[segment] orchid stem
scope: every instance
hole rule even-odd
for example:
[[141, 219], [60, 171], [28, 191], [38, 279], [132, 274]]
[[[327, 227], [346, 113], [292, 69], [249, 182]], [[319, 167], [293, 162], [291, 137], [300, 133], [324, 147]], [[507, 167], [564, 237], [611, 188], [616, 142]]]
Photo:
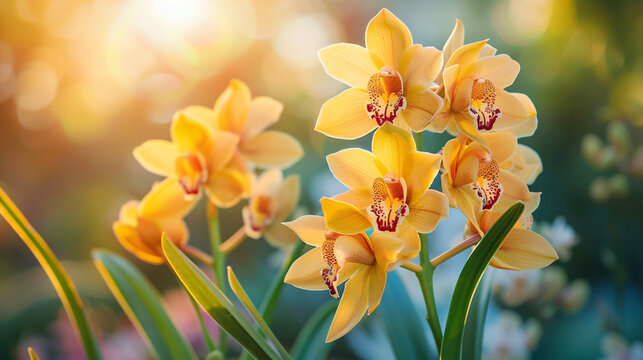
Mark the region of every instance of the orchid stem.
[[214, 262], [213, 258], [211, 256], [199, 249], [190, 245], [185, 245], [182, 249], [185, 253], [195, 258], [201, 262], [207, 265], [212, 266]]
[[420, 254], [420, 262], [422, 269], [420, 272], [416, 273], [416, 275], [420, 284], [427, 311], [426, 319], [431, 329], [438, 353], [440, 354], [443, 335], [439, 320], [433, 287], [433, 275], [435, 267], [429, 260], [427, 234], [419, 234], [421, 243]]
[[[218, 213], [218, 209], [212, 203], [208, 202], [207, 214], [213, 260], [214, 260], [211, 265], [214, 273], [216, 283], [219, 288], [224, 294], [226, 293], [225, 274], [225, 253], [220, 249], [221, 241], [220, 227]], [[227, 343], [227, 333], [219, 326], [219, 341], [218, 348], [225, 358]]]
[[[440, 354], [443, 335], [438, 316], [433, 286], [433, 275], [435, 267], [429, 260], [427, 234], [420, 233], [420, 261], [421, 271], [417, 272], [416, 276], [420, 285], [427, 311], [426, 318], [432, 333], [438, 353]], [[418, 133], [413, 133], [417, 150], [422, 152], [423, 148], [423, 132]]]
[[238, 230], [231, 236], [219, 246], [220, 251], [226, 254], [229, 253], [241, 244], [245, 240], [246, 236], [245, 230], [243, 226]]
[[416, 264], [409, 261], [405, 261], [399, 266], [415, 273], [417, 273], [421, 272], [423, 268], [420, 266]]
[[479, 233], [470, 237], [449, 250], [431, 260], [431, 264], [435, 267], [458, 254], [476, 244], [481, 240]]

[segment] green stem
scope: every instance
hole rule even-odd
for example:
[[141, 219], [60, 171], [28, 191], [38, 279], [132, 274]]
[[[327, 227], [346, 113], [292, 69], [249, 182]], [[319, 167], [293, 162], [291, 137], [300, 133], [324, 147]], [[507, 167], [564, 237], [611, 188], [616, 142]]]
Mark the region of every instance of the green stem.
[[199, 322], [203, 337], [208, 349], [208, 353], [212, 352], [217, 349], [207, 328], [202, 315], [200, 307], [196, 301], [181, 282], [182, 287], [192, 303], [194, 308]]
[[438, 315], [433, 288], [433, 275], [435, 268], [431, 263], [429, 257], [427, 235], [425, 234], [420, 234], [421, 247], [419, 257], [420, 255], [420, 263], [422, 267], [422, 271], [416, 273], [421, 288], [427, 311], [427, 321], [431, 329], [438, 352], [439, 354], [441, 350], [442, 338], [443, 337]]
[[[427, 311], [427, 315], [426, 318], [432, 332], [435, 343], [439, 354], [440, 354], [443, 335], [438, 316], [433, 287], [433, 275], [435, 267], [431, 262], [429, 257], [427, 235], [425, 234], [419, 234], [421, 243], [420, 255], [420, 265], [422, 266], [422, 270], [416, 274], [421, 288]], [[423, 132], [419, 133], [413, 133], [416, 144], [417, 151], [423, 151]]]
[[[272, 318], [282, 291], [285, 277], [286, 274], [292, 264], [299, 256], [304, 248], [304, 244], [302, 241], [298, 241], [283, 264], [278, 275], [271, 284], [261, 304], [260, 310], [261, 316], [267, 324], [270, 324]], [[244, 350], [238, 359], [243, 360], [249, 360], [249, 354]], [[261, 337], [265, 335], [260, 332]]]
[[[225, 253], [220, 250], [221, 239], [220, 228], [218, 213], [218, 209], [212, 204], [208, 202], [208, 208], [207, 212], [208, 216], [208, 222], [211, 246], [213, 258], [212, 268], [214, 273], [215, 282], [223, 294], [226, 294], [225, 271]], [[225, 357], [227, 346], [227, 334], [219, 325], [219, 350]]]
[[283, 287], [285, 276], [291, 265], [299, 256], [304, 248], [304, 244], [302, 241], [298, 241], [292, 250], [290, 254], [282, 266], [279, 274], [273, 281], [261, 304], [260, 310], [262, 316], [267, 323], [270, 323], [277, 305]]

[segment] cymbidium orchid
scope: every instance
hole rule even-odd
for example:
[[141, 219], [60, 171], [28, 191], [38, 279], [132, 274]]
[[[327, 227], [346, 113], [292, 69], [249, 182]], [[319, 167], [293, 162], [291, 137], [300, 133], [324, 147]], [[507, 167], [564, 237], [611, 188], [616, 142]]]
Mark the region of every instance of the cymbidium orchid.
[[459, 208], [472, 223], [477, 227], [477, 212], [483, 210], [492, 210], [498, 212], [504, 212], [512, 205], [518, 201], [525, 203], [527, 213], [531, 213], [539, 205], [540, 193], [530, 192], [524, 180], [500, 166], [515, 155], [517, 143], [515, 136], [507, 132], [495, 132], [480, 135], [484, 138], [490, 150], [462, 134], [446, 143], [443, 149], [443, 164], [442, 185], [443, 191], [449, 198], [451, 206]]
[[215, 132], [228, 132], [236, 135], [239, 139], [232, 165], [242, 171], [250, 171], [256, 166], [263, 168], [277, 167], [282, 168], [288, 167], [300, 159], [303, 154], [303, 150], [299, 142], [291, 136], [283, 132], [265, 129], [277, 122], [283, 109], [283, 105], [274, 99], [264, 96], [252, 98], [250, 90], [246, 84], [239, 80], [231, 80], [228, 86], [216, 101], [213, 109], [201, 106], [191, 106], [186, 109], [187, 113], [209, 125]]
[[[531, 230], [533, 223], [533, 217], [531, 213], [525, 212], [507, 236], [489, 265], [499, 268], [515, 270], [524, 270], [541, 268], [549, 265], [559, 258], [555, 250], [546, 239]], [[465, 228], [464, 237], [468, 238], [476, 234], [483, 236], [500, 217], [502, 213], [483, 210], [475, 213], [477, 226], [475, 226], [473, 222], [468, 220]]]
[[296, 174], [284, 178], [280, 169], [272, 169], [263, 173], [255, 183], [247, 205], [242, 210], [245, 234], [251, 238], [258, 239], [263, 235], [269, 243], [276, 246], [291, 244], [297, 240], [289, 229], [281, 224], [292, 211], [298, 202], [299, 194], [299, 178]]
[[528, 108], [531, 103], [525, 95], [508, 92], [504, 89], [513, 83], [520, 69], [520, 65], [506, 54], [496, 55], [493, 47], [487, 45], [486, 40], [464, 45], [464, 30], [459, 20], [444, 49], [445, 62], [441, 80], [442, 84], [438, 92], [444, 94], [444, 104], [429, 127], [431, 131], [442, 132], [446, 129], [454, 135], [461, 131], [487, 147], [481, 134], [493, 130], [508, 130], [519, 133], [526, 133], [525, 128], [534, 128]]
[[327, 156], [328, 165], [334, 176], [351, 189], [333, 198], [355, 205], [363, 212], [371, 217], [374, 229], [381, 231], [395, 232], [400, 224], [407, 223], [418, 232], [425, 233], [433, 231], [439, 221], [448, 216], [448, 202], [444, 194], [429, 188], [439, 170], [441, 156], [434, 154], [417, 151], [414, 140], [409, 132], [390, 124], [385, 124], [374, 133], [372, 144], [372, 153], [360, 148], [349, 148]]
[[523, 180], [527, 185], [531, 185], [542, 171], [543, 167], [540, 157], [533, 149], [525, 145], [518, 144], [514, 155], [509, 159], [500, 165], [501, 168], [506, 169]]
[[152, 173], [174, 179], [180, 184], [186, 197], [193, 197], [199, 194], [203, 187], [211, 201], [219, 207], [229, 207], [234, 205], [243, 197], [249, 194], [252, 179], [249, 173], [240, 171], [230, 166], [239, 140], [239, 136], [231, 132], [219, 131], [214, 131], [205, 123], [191, 114], [187, 108], [176, 113], [171, 125], [171, 141], [163, 140], [148, 140], [134, 150], [134, 155], [141, 165]]
[[442, 65], [442, 61], [439, 50], [413, 43], [410, 31], [403, 22], [385, 8], [368, 23], [365, 36], [366, 48], [354, 44], [340, 43], [329, 46], [319, 51], [320, 59], [328, 75], [352, 87], [324, 103], [314, 129], [332, 137], [350, 139], [358, 138], [387, 122], [394, 123], [417, 132], [425, 130], [433, 116], [442, 105], [442, 98], [431, 91], [430, 87]]
[[181, 249], [187, 244], [189, 233], [183, 218], [192, 208], [195, 203], [194, 199], [186, 199], [182, 189], [176, 179], [168, 178], [154, 185], [149, 193], [140, 201], [129, 201], [121, 207], [119, 220], [113, 223], [113, 230], [121, 245], [142, 260], [154, 264], [162, 264], [165, 258], [161, 246], [161, 236], [164, 232], [172, 242]]
[[342, 212], [344, 216], [321, 217], [317, 216], [304, 216], [286, 224], [307, 244], [315, 247], [294, 262], [285, 277], [285, 281], [297, 287], [309, 290], [329, 290], [331, 297], [339, 297], [337, 286], [346, 281], [344, 290], [326, 339], [327, 343], [343, 336], [357, 324], [367, 311], [370, 315], [379, 305], [386, 282], [387, 272], [392, 271], [406, 255], [416, 256], [419, 242], [417, 233], [407, 226], [402, 228], [396, 233], [373, 231], [370, 237], [354, 219], [364, 216], [362, 212], [352, 205], [323, 197], [322, 204], [324, 215], [329, 212]]

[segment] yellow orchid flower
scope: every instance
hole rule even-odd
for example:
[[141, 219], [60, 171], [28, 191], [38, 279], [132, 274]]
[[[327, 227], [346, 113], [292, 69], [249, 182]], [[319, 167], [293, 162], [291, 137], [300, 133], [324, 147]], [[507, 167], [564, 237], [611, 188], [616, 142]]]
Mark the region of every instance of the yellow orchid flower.
[[499, 212], [504, 212], [517, 201], [522, 201], [526, 207], [526, 212], [531, 213], [539, 205], [540, 193], [531, 193], [525, 182], [518, 176], [500, 166], [511, 158], [515, 154], [517, 141], [514, 135], [508, 132], [494, 132], [481, 135], [489, 146], [490, 150], [462, 134], [446, 143], [443, 149], [443, 166], [444, 172], [441, 177], [443, 191], [449, 198], [451, 206], [459, 208], [474, 225], [478, 227], [476, 212], [484, 210], [493, 210]]
[[534, 123], [530, 121], [531, 115], [528, 108], [531, 103], [526, 95], [513, 93], [503, 90], [513, 83], [520, 69], [520, 65], [506, 54], [496, 55], [494, 48], [488, 45], [486, 40], [464, 45], [464, 28], [458, 20], [455, 27], [444, 49], [445, 63], [441, 80], [444, 93], [444, 105], [435, 116], [428, 130], [442, 132], [446, 129], [452, 134], [463, 132], [483, 145], [487, 146], [480, 134], [492, 130], [507, 130], [521, 134], [529, 132], [525, 128], [535, 129]]
[[[372, 218], [373, 227], [379, 231], [395, 232], [400, 224], [407, 223], [418, 232], [427, 233], [434, 230], [438, 222], [448, 216], [448, 202], [446, 196], [438, 191], [428, 189], [438, 173], [441, 159], [440, 155], [417, 151], [413, 138], [409, 132], [390, 124], [385, 124], [374, 133], [372, 144], [372, 153], [360, 148], [349, 148], [327, 156], [328, 165], [334, 176], [351, 190], [333, 198], [354, 205]], [[363, 226], [369, 225], [363, 222]]]
[[[345, 288], [325, 342], [331, 342], [343, 336], [357, 324], [367, 311], [369, 315], [378, 307], [386, 284], [387, 272], [393, 270], [399, 263], [406, 248], [419, 246], [418, 234], [407, 226], [396, 234], [374, 231], [370, 237], [352, 224], [349, 218], [363, 216], [362, 212], [353, 206], [348, 211], [345, 203], [326, 198], [322, 200], [324, 213], [338, 205], [347, 217], [326, 218], [318, 216], [304, 216], [285, 224], [290, 228], [306, 243], [315, 247], [303, 255], [292, 264], [285, 277], [285, 282], [297, 287], [309, 290], [328, 290], [333, 297], [339, 297], [337, 286], [346, 281]], [[352, 234], [346, 234], [336, 231], [342, 229], [349, 229]]]
[[531, 185], [543, 170], [542, 162], [537, 152], [526, 145], [518, 144], [516, 150], [516, 151], [512, 157], [500, 165], [501, 168], [506, 169], [524, 181], [526, 185]]
[[280, 131], [264, 130], [269, 126], [277, 122], [283, 109], [283, 104], [269, 97], [263, 96], [252, 98], [250, 90], [246, 84], [239, 80], [231, 80], [228, 86], [216, 101], [213, 109], [201, 106], [190, 106], [186, 110], [193, 118], [198, 118], [209, 125], [215, 132], [220, 131], [229, 132], [237, 135], [239, 140], [233, 163], [241, 171], [250, 171], [256, 166], [263, 168], [270, 168], [275, 167], [284, 168], [293, 164], [303, 156], [303, 150], [300, 144], [294, 137]]
[[442, 65], [442, 61], [439, 50], [413, 43], [410, 31], [403, 22], [385, 8], [368, 23], [365, 35], [366, 48], [353, 44], [341, 43], [331, 45], [319, 51], [319, 57], [328, 75], [352, 87], [329, 100], [322, 106], [315, 129], [331, 137], [347, 139], [355, 139], [388, 122], [419, 132], [425, 129], [442, 104], [442, 98], [429, 89]]
[[[548, 241], [538, 234], [531, 231], [533, 220], [531, 213], [525, 213], [514, 226], [491, 261], [489, 265], [499, 268], [515, 270], [525, 270], [542, 268], [547, 266], [559, 258], [554, 248], [550, 245]], [[464, 237], [467, 238], [476, 234], [483, 236], [500, 217], [502, 213], [494, 212], [493, 211], [478, 211], [476, 215], [478, 227], [468, 220], [465, 228]]]
[[251, 183], [249, 174], [231, 166], [236, 147], [239, 141], [239, 136], [231, 132], [214, 131], [205, 123], [191, 114], [187, 108], [176, 113], [171, 125], [171, 141], [163, 140], [148, 140], [133, 150], [134, 156], [143, 167], [153, 173], [170, 178], [175, 178], [184, 190], [186, 197], [195, 196], [200, 193], [200, 189], [204, 188], [210, 200], [219, 207], [229, 207], [234, 205], [243, 197], [249, 195]]
[[257, 240], [263, 234], [267, 242], [275, 246], [292, 244], [297, 241], [292, 232], [281, 223], [293, 210], [299, 200], [299, 177], [293, 174], [284, 179], [281, 170], [275, 168], [264, 172], [258, 179], [253, 187], [253, 191], [246, 206], [242, 210], [242, 215], [244, 222], [244, 228], [246, 235]]
[[129, 201], [121, 207], [119, 220], [113, 223], [113, 230], [121, 245], [140, 259], [152, 264], [160, 264], [164, 262], [164, 257], [161, 245], [161, 237], [164, 232], [180, 249], [184, 247], [188, 240], [188, 230], [182, 218], [193, 208], [196, 198], [186, 199], [183, 190], [175, 178], [168, 178], [154, 185], [149, 193], [140, 201]]

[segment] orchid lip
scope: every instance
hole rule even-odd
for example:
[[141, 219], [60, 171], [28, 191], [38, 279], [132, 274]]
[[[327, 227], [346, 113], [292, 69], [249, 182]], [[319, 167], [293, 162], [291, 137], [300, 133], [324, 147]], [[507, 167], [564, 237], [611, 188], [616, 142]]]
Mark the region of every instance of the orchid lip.
[[409, 213], [409, 206], [405, 203], [406, 197], [406, 184], [403, 178], [401, 178], [394, 174], [390, 173], [385, 176], [374, 180], [372, 191], [373, 202], [366, 210], [373, 220], [374, 226], [378, 231], [391, 232], [396, 232], [398, 227]]
[[366, 104], [366, 112], [380, 127], [386, 122], [393, 122], [400, 112], [406, 108], [406, 100], [404, 96], [403, 82], [400, 74], [394, 69], [389, 66], [383, 66], [378, 73], [372, 75], [369, 80], [367, 87], [370, 102]]
[[495, 105], [496, 97], [497, 95], [495, 87], [490, 80], [479, 78], [474, 81], [472, 87], [471, 96], [472, 104], [468, 106], [468, 112], [476, 121], [476, 127], [478, 131], [485, 130], [492, 130], [495, 123], [502, 114], [501, 110]]

